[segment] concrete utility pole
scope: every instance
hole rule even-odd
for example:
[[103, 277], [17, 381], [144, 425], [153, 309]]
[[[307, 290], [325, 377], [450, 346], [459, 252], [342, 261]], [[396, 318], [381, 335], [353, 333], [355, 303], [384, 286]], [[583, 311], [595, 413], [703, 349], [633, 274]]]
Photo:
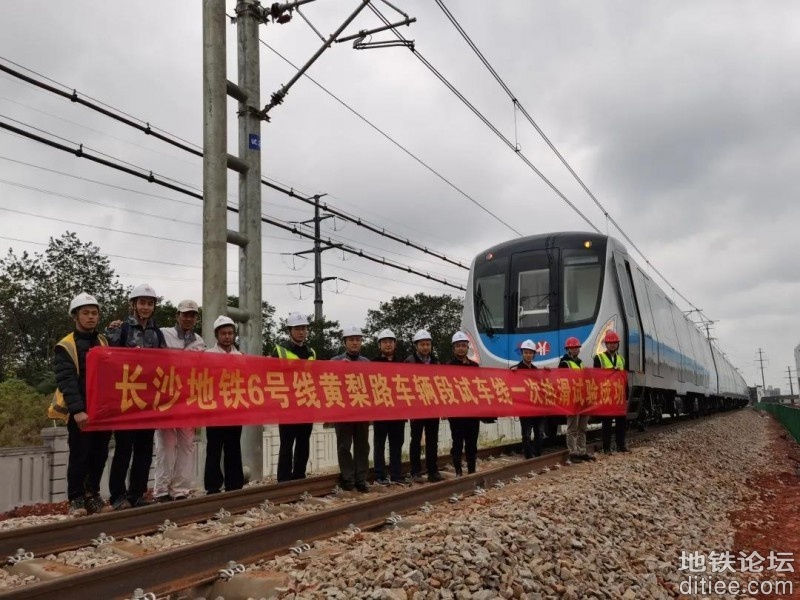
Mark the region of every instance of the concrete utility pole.
[[762, 379], [762, 389], [766, 391], [766, 388], [764, 376], [764, 363], [763, 352], [761, 348], [758, 349], [760, 367]]
[[[260, 138], [261, 120], [258, 116], [260, 97], [258, 30], [260, 12], [255, 0], [241, 0], [236, 6], [238, 51], [238, 85], [228, 81], [226, 71], [226, 25], [225, 0], [203, 0], [204, 41], [204, 214], [203, 277], [204, 337], [213, 340], [213, 321], [219, 315], [226, 314], [240, 323], [239, 336], [241, 351], [251, 354], [262, 354], [261, 195]], [[263, 426], [243, 427], [242, 442], [243, 463], [250, 471], [251, 480], [263, 478]], [[227, 242], [239, 246], [239, 308], [227, 307]], [[229, 168], [239, 172], [239, 231], [229, 230], [227, 226], [227, 172]], [[227, 94], [239, 101], [239, 157], [227, 154]]]
[[226, 229], [227, 216], [226, 123], [226, 83], [225, 32], [226, 20], [224, 0], [203, 0], [203, 144], [204, 148], [203, 167], [203, 187], [204, 191], [203, 210], [203, 337], [210, 345], [214, 343], [213, 321], [220, 315], [226, 314], [227, 264], [227, 252]]

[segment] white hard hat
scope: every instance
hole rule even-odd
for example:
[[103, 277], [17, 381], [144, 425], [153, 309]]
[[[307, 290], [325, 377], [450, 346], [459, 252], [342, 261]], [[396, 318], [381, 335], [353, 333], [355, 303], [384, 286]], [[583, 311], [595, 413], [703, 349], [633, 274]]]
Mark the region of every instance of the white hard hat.
[[424, 329], [420, 329], [414, 334], [413, 339], [414, 344], [419, 341], [426, 340], [432, 340], [432, 335], [428, 331]]
[[363, 337], [363, 332], [358, 326], [352, 325], [344, 328], [342, 334], [342, 338], [345, 338], [354, 336], [358, 336]]
[[129, 296], [130, 301], [140, 297], [151, 297], [157, 300], [157, 295], [153, 287], [148, 284], [141, 284], [134, 287]]
[[69, 306], [69, 314], [72, 315], [79, 308], [83, 306], [89, 306], [93, 305], [98, 307], [99, 311], [100, 306], [96, 298], [88, 293], [82, 292], [72, 299]]
[[389, 339], [396, 340], [396, 336], [395, 335], [389, 328], [382, 330], [378, 335], [376, 340], [380, 341], [384, 339]]
[[531, 351], [536, 351], [536, 345], [532, 340], [528, 339], [525, 339], [520, 345], [520, 351], [524, 349], [533, 350]]
[[199, 312], [199, 308], [198, 304], [194, 300], [187, 299], [180, 302], [177, 307], [177, 312], [181, 313], [190, 312]]
[[458, 331], [452, 336], [451, 343], [454, 343], [453, 344], [457, 342], [468, 342], [469, 344], [469, 339], [467, 335], [463, 332], [462, 331]]
[[304, 326], [310, 325], [306, 316], [298, 312], [292, 312], [288, 314], [287, 323], [287, 327]]
[[235, 322], [229, 317], [224, 315], [220, 315], [214, 322], [214, 330], [215, 334], [220, 327], [228, 325], [235, 327]]

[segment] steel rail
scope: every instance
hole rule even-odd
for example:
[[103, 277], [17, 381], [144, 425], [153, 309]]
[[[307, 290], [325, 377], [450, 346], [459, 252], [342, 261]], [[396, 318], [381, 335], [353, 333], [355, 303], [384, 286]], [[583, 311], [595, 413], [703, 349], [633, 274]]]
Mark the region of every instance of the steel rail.
[[416, 487], [320, 512], [203, 541], [71, 575], [31, 584], [0, 594], [4, 600], [48, 600], [54, 597], [79, 597], [111, 599], [128, 597], [136, 587], [161, 595], [179, 591], [215, 578], [229, 562], [250, 563], [285, 552], [301, 539], [307, 542], [327, 537], [347, 529], [351, 524], [362, 528], [373, 527], [383, 522], [392, 512], [399, 513], [420, 507], [427, 502], [436, 503], [449, 499], [452, 495], [474, 492], [476, 485], [486, 487], [496, 482], [562, 462], [566, 459], [567, 451], [558, 451], [533, 459], [516, 462], [509, 465], [458, 478]]
[[[203, 541], [71, 575], [16, 588], [0, 594], [4, 600], [48, 600], [54, 597], [89, 597], [111, 599], [128, 597], [131, 591], [138, 588], [160, 595], [180, 591], [216, 579], [229, 562], [248, 563], [271, 558], [290, 549], [302, 538], [303, 543], [332, 536], [354, 525], [362, 529], [380, 526], [391, 513], [400, 513], [419, 508], [425, 504], [446, 501], [455, 494], [474, 493], [478, 486], [486, 489], [493, 484], [561, 463], [569, 457], [567, 450], [556, 450], [535, 458], [516, 462], [462, 477], [408, 489], [343, 506]], [[648, 431], [630, 435], [629, 440], [641, 440], [692, 425], [694, 421], [677, 421]], [[588, 445], [596, 449], [596, 442]]]
[[[330, 493], [338, 482], [339, 474], [335, 473], [306, 479], [246, 488], [239, 490], [159, 504], [122, 511], [116, 511], [40, 525], [0, 531], [0, 556], [12, 556], [21, 548], [38, 556], [60, 553], [89, 545], [101, 532], [119, 539], [156, 532], [165, 519], [180, 525], [211, 519], [221, 508], [233, 513], [240, 513], [259, 505], [266, 499], [277, 504], [298, 501], [305, 492], [318, 497]], [[521, 445], [518, 443], [479, 449], [479, 457], [484, 458], [513, 451]], [[442, 455], [438, 459], [440, 465], [451, 462], [450, 456]]]

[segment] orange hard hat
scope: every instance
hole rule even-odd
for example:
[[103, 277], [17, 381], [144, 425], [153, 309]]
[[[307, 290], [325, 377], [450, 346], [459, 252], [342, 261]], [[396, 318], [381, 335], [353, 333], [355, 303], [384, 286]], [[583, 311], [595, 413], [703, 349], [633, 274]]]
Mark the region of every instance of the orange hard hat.
[[582, 344], [581, 343], [576, 337], [570, 337], [566, 340], [565, 345], [566, 350], [567, 349], [572, 348], [580, 348]]
[[608, 330], [605, 335], [604, 341], [606, 344], [611, 343], [619, 343], [620, 339], [617, 333], [612, 330]]

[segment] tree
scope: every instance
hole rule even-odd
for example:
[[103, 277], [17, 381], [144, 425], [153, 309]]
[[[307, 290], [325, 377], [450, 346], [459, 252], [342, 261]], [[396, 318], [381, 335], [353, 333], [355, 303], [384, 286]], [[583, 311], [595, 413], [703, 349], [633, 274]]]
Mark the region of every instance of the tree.
[[37, 446], [41, 445], [40, 429], [53, 424], [46, 416], [49, 398], [41, 394], [22, 381], [15, 379], [11, 379], [0, 383], [0, 447], [10, 447]]
[[367, 346], [367, 350], [377, 353], [376, 335], [385, 328], [391, 329], [397, 337], [397, 353], [403, 357], [412, 351], [412, 339], [415, 332], [420, 329], [426, 329], [432, 334], [434, 351], [441, 361], [451, 358], [451, 346], [450, 341], [452, 334], [460, 328], [464, 300], [446, 294], [436, 295], [418, 293], [412, 296], [394, 297], [387, 302], [382, 302], [377, 310], [368, 309], [366, 331], [373, 339]]
[[127, 314], [127, 294], [108, 260], [93, 243], [82, 243], [75, 233], [67, 232], [58, 239], [51, 238], [44, 252], [31, 255], [25, 252], [19, 257], [11, 251], [0, 262], [0, 328], [3, 332], [0, 353], [4, 362], [0, 366], [0, 376], [10, 377], [16, 376], [35, 386], [48, 377], [51, 368], [50, 363], [56, 342], [74, 327], [68, 312], [69, 301], [83, 290], [97, 297], [105, 321], [120, 318]]
[[153, 316], [155, 322], [158, 327], [170, 327], [175, 326], [176, 322], [177, 307], [169, 301], [160, 300], [157, 304]]

